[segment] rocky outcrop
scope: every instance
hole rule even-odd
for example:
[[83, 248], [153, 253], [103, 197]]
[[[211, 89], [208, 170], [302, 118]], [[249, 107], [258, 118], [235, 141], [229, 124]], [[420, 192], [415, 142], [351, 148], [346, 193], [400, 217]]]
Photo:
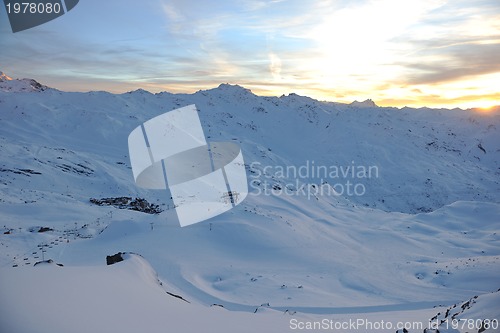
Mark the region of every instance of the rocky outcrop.
[[111, 265], [124, 260], [122, 255], [124, 254], [121, 252], [119, 252], [115, 254], [110, 256], [106, 256], [106, 261], [107, 265]]
[[158, 205], [152, 204], [146, 200], [142, 198], [120, 197], [114, 198], [104, 198], [100, 199], [92, 198], [90, 200], [91, 203], [101, 206], [112, 206], [121, 209], [126, 209], [133, 210], [149, 214], [158, 214], [162, 212], [162, 211]]

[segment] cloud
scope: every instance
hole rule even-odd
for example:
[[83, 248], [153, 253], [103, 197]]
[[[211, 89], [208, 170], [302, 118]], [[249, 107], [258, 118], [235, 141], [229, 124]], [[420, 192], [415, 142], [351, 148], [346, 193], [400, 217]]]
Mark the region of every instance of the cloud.
[[270, 52], [269, 57], [270, 62], [269, 67], [270, 72], [274, 80], [281, 80], [281, 71], [282, 63], [280, 58], [275, 54]]
[[477, 76], [499, 72], [500, 66], [498, 59], [500, 52], [500, 7], [497, 0], [485, 0], [473, 1], [457, 0], [446, 2], [442, 5], [428, 12], [419, 22], [391, 40], [395, 48], [399, 50], [398, 57], [394, 64], [400, 66], [402, 74], [398, 79], [405, 84], [439, 84], [452, 81], [473, 79]]
[[500, 51], [500, 42], [493, 44], [479, 44], [475, 43], [454, 45], [448, 47], [440, 48], [438, 53], [432, 51], [428, 60], [424, 55], [421, 59], [426, 61], [418, 62], [413, 61], [401, 64], [412, 72], [403, 81], [407, 84], [434, 84], [470, 78], [475, 76], [493, 73], [500, 72], [500, 63], [499, 59]]

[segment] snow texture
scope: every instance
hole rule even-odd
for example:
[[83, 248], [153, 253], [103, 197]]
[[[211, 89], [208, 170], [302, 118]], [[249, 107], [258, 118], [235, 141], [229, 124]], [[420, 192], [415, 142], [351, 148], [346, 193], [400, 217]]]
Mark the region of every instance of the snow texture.
[[[481, 113], [474, 110], [419, 109], [378, 107], [366, 101], [361, 105], [317, 101], [303, 96], [261, 97], [242, 87], [225, 84], [192, 94], [151, 93], [141, 90], [117, 95], [104, 92], [72, 93], [51, 89], [28, 79], [16, 80], [0, 75], [0, 311], [0, 332], [167, 332], [288, 332], [326, 319], [338, 322], [352, 320], [404, 322], [417, 321], [426, 326], [408, 332], [422, 332], [436, 314], [442, 319], [448, 308], [474, 299], [456, 318], [500, 319], [499, 283], [500, 269], [500, 176], [500, 112]], [[232, 141], [240, 145], [247, 171], [249, 194], [243, 202], [228, 212], [198, 224], [180, 229], [169, 191], [141, 189], [134, 184], [126, 140], [131, 131], [147, 120], [171, 110], [196, 103], [207, 142]], [[92, 204], [90, 198], [122, 198], [139, 198], [159, 207], [159, 214]], [[129, 253], [123, 261], [106, 267], [106, 256], [121, 252]], [[395, 332], [396, 326], [377, 329], [337, 330]]]

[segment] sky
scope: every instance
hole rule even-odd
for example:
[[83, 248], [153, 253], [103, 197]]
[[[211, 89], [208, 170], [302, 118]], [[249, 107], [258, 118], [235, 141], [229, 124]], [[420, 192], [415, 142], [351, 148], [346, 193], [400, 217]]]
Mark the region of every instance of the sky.
[[360, 101], [370, 98], [380, 106], [447, 107], [488, 107], [500, 104], [500, 0], [309, 0], [229, 0], [212, 1], [204, 0], [81, 0], [76, 7], [61, 17], [32, 29], [12, 33], [4, 6], [0, 10], [0, 71], [14, 78], [33, 78], [49, 86], [66, 91], [104, 90], [119, 93], [141, 88], [153, 92], [189, 93], [216, 87], [221, 83], [239, 84], [259, 95], [273, 96], [294, 93], [328, 101], [345, 102]]

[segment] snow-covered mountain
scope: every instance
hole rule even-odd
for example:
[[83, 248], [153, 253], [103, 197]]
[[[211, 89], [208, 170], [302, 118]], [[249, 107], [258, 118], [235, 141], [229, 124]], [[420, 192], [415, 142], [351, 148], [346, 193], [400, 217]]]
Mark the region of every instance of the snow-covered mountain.
[[[52, 287], [73, 285], [67, 280], [80, 274], [101, 276], [104, 284], [123, 275], [134, 275], [122, 287], [125, 296], [133, 283], [147, 294], [152, 293], [146, 266], [156, 271], [164, 289], [191, 302], [192, 307], [177, 299], [162, 301], [158, 295], [145, 308], [157, 310], [160, 305], [171, 309], [172, 321], [180, 315], [172, 308], [183, 307], [186, 321], [199, 313], [205, 322], [228, 322], [217, 327], [233, 332], [239, 319], [264, 331], [289, 331], [294, 323], [329, 318], [387, 318], [403, 320], [429, 320], [440, 306], [444, 308], [475, 296], [498, 290], [500, 267], [499, 221], [500, 205], [500, 113], [465, 110], [394, 108], [378, 107], [371, 100], [349, 104], [323, 102], [294, 94], [278, 97], [261, 97], [244, 88], [227, 84], [192, 94], [151, 93], [142, 90], [116, 95], [105, 92], [74, 93], [55, 90], [28, 79], [13, 80], [2, 73], [0, 81], [0, 148], [1, 265], [0, 300], [11, 300], [28, 290], [33, 294], [18, 298], [12, 308], [7, 301], [0, 301], [0, 308], [9, 310], [9, 319], [0, 319], [0, 326], [14, 332], [27, 298], [48, 297], [33, 286], [50, 278]], [[157, 115], [195, 103], [208, 141], [234, 141], [241, 146], [247, 170], [250, 192], [245, 201], [229, 212], [194, 226], [179, 228], [168, 192], [139, 189], [133, 181], [126, 139], [134, 128]], [[72, 323], [38, 322], [58, 309], [55, 302], [37, 315], [36, 323], [28, 320], [17, 331], [40, 324], [40, 331], [62, 330]], [[164, 331], [160, 319], [154, 320], [115, 300], [109, 303], [136, 318], [150, 322], [151, 331]], [[71, 298], [85, 297], [90, 307], [101, 292], [98, 280], [84, 285]], [[119, 252], [132, 252], [142, 255], [108, 267], [104, 266], [106, 257]], [[148, 214], [131, 208], [136, 197], [162, 209], [161, 214]], [[89, 199], [122, 198], [110, 200], [126, 204], [97, 206]], [[199, 331], [199, 326], [178, 322], [177, 331]], [[481, 301], [485, 308], [499, 302], [498, 293]], [[49, 265], [32, 267], [35, 262], [50, 259], [65, 266]], [[61, 290], [53, 290], [54, 299], [65, 298]], [[124, 323], [118, 331], [134, 330]], [[230, 311], [207, 306], [218, 304]]]
[[42, 85], [35, 80], [31, 79], [13, 79], [4, 73], [0, 71], [0, 91], [11, 92], [20, 92], [39, 91], [43, 91], [49, 87]]
[[354, 100], [350, 105], [358, 108], [365, 107], [377, 107], [377, 106], [373, 100], [369, 99], [366, 100], [361, 102]]

